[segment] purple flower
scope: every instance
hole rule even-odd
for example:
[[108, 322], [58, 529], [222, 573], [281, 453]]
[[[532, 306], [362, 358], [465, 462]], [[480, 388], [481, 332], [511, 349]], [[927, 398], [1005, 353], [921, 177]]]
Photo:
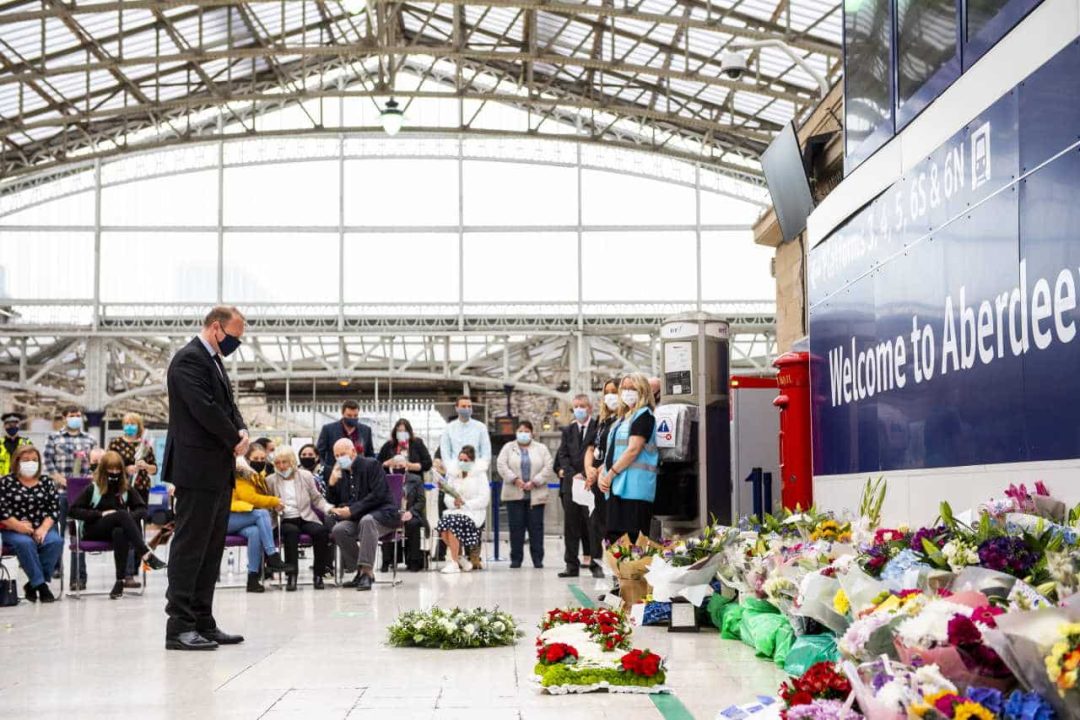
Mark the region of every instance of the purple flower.
[[786, 710], [786, 716], [788, 720], [861, 720], [863, 716], [854, 711], [845, 708], [843, 702], [835, 700], [816, 700], [810, 704], [795, 706]]
[[912, 537], [910, 543], [910, 548], [915, 551], [920, 553], [924, 551], [923, 542], [924, 539], [928, 540], [933, 545], [940, 548], [945, 544], [938, 539], [946, 534], [947, 530], [944, 526], [939, 526], [934, 528], [920, 528]]
[[1009, 574], [1021, 578], [1027, 576], [1038, 559], [1027, 547], [1022, 539], [1014, 537], [996, 537], [983, 542], [978, 549], [980, 564], [985, 568]]
[[883, 672], [877, 672], [872, 679], [872, 686], [875, 692], [880, 691], [882, 687], [883, 687], [894, 679], [889, 675]]

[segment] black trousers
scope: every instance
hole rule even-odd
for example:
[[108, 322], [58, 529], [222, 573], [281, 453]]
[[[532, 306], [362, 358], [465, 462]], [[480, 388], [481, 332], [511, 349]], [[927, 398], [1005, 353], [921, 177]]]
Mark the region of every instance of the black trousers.
[[95, 541], [109, 541], [113, 546], [116, 580], [122, 580], [129, 575], [127, 571], [129, 551], [133, 549], [140, 556], [148, 551], [140, 525], [128, 511], [120, 510], [85, 524], [83, 534], [83, 539]]
[[590, 533], [595, 539], [594, 553], [592, 557], [599, 562], [603, 563], [604, 542], [606, 538], [607, 526], [607, 499], [596, 483], [592, 488], [595, 505], [593, 513], [589, 516]]
[[586, 507], [573, 502], [572, 493], [569, 488], [561, 497], [564, 513], [564, 539], [565, 549], [564, 558], [567, 569], [577, 569], [580, 565], [578, 549], [580, 545], [581, 553], [599, 561], [602, 554], [602, 533], [596, 535], [596, 528]]
[[175, 492], [175, 531], [169, 556], [167, 601], [166, 610], [169, 617], [167, 625], [167, 637], [174, 637], [186, 631], [211, 631], [217, 628], [212, 609], [214, 594], [224, 548], [232, 495], [231, 487], [226, 486], [216, 490], [209, 490], [178, 487]]
[[307, 534], [312, 538], [314, 558], [314, 576], [323, 576], [327, 569], [330, 557], [329, 530], [325, 524], [308, 521], [298, 518], [282, 518], [280, 528], [281, 538], [285, 551], [285, 559], [286, 563], [298, 568], [299, 552], [299, 539], [301, 534]]
[[613, 494], [608, 499], [606, 507], [606, 537], [609, 542], [615, 542], [624, 534], [628, 536], [631, 542], [635, 542], [640, 534], [650, 537], [653, 515], [653, 503], [644, 501], [625, 499]]
[[504, 502], [507, 510], [510, 540], [511, 562], [512, 566], [520, 566], [523, 560], [526, 531], [528, 533], [529, 545], [531, 559], [535, 567], [542, 566], [544, 555], [544, 512], [545, 506], [541, 504], [532, 506], [529, 499]]

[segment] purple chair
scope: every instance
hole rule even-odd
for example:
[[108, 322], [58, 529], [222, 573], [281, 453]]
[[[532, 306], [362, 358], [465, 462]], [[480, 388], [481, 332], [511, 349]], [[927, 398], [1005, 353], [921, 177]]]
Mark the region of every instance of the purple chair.
[[[231, 552], [236, 548], [247, 548], [247, 541], [245, 537], [240, 535], [227, 535], [225, 539], [225, 548], [226, 552]], [[217, 587], [223, 589], [229, 589], [246, 588], [246, 570], [244, 574], [245, 581], [240, 583], [232, 583], [234, 582], [224, 583], [220, 582], [220, 574]], [[244, 566], [247, 567], [245, 559]]]
[[[75, 555], [77, 565], [82, 553], [100, 554], [113, 552], [112, 542], [87, 540], [82, 539], [82, 522], [69, 518], [68, 525], [69, 548]], [[70, 477], [67, 482], [66, 492], [69, 508], [78, 497], [93, 482], [91, 477]], [[70, 589], [67, 595], [80, 599], [84, 594], [88, 596], [109, 594], [109, 590], [91, 591], [82, 591], [76, 583], [73, 593]], [[134, 595], [143, 595], [146, 591], [148, 576], [140, 561], [140, 567], [142, 574], [142, 588]], [[77, 576], [79, 568], [75, 568]]]
[[[404, 526], [399, 520], [398, 525], [394, 530], [379, 538], [380, 553], [383, 543], [393, 542], [393, 559], [391, 581], [376, 581], [377, 584], [387, 584], [395, 586], [403, 582], [397, 577], [398, 549], [400, 545], [405, 539]], [[405, 478], [405, 474], [387, 474], [386, 479], [392, 503], [399, 510], [402, 506], [403, 502]]]

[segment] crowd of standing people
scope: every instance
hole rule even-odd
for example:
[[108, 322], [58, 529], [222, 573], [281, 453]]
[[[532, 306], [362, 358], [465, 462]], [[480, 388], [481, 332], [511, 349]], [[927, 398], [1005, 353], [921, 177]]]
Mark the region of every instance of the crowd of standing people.
[[[492, 498], [491, 470], [497, 472], [499, 500], [506, 507], [510, 540], [510, 568], [523, 567], [526, 547], [533, 568], [544, 568], [544, 509], [557, 498], [563, 509], [565, 549], [560, 577], [576, 577], [583, 569], [600, 578], [604, 543], [625, 534], [649, 533], [658, 464], [654, 410], [658, 393], [642, 373], [605, 382], [597, 413], [588, 394], [572, 399], [573, 420], [563, 428], [556, 453], [538, 440], [531, 421], [519, 420], [513, 438], [493, 457], [490, 430], [473, 416], [472, 399], [461, 396], [433, 455], [405, 418], [395, 422], [388, 440], [376, 449], [371, 429], [359, 421], [360, 405], [351, 399], [343, 404], [340, 418], [323, 426], [314, 444], [277, 447], [267, 438], [250, 440], [221, 359], [239, 347], [246, 320], [237, 308], [218, 307], [207, 316], [202, 332], [176, 354], [167, 373], [171, 415], [161, 476], [174, 496], [173, 511], [158, 521], [175, 533], [168, 568], [166, 648], [201, 651], [244, 641], [217, 628], [211, 609], [227, 535], [242, 537], [247, 553], [247, 591], [261, 593], [266, 576], [283, 572], [286, 592], [298, 590], [302, 544], [312, 548], [312, 588], [322, 591], [331, 572], [350, 578], [340, 586], [366, 592], [374, 586], [377, 551], [383, 541], [383, 572], [399, 558], [392, 539], [399, 530], [403, 536], [401, 558], [410, 571], [426, 569], [422, 536], [430, 531], [442, 541], [448, 559], [441, 573], [457, 574], [481, 568], [480, 544]], [[138, 584], [137, 570], [166, 568], [145, 539], [144, 524], [151, 519], [147, 498], [159, 466], [139, 415], [123, 416], [122, 431], [103, 453], [86, 429], [80, 408], [64, 408], [63, 428], [51, 434], [42, 452], [20, 434], [21, 415], [3, 414], [4, 435], [0, 440], [0, 525], [4, 546], [15, 554], [29, 582], [23, 587], [27, 599], [46, 602], [56, 599], [48, 585], [60, 563], [68, 516], [75, 521], [83, 539], [112, 543], [116, 578], [111, 598]], [[434, 529], [428, 522], [424, 477], [430, 473], [438, 488], [441, 506]], [[86, 588], [86, 559], [72, 551], [70, 583], [78, 589]], [[69, 502], [68, 481], [89, 475], [93, 479]]]

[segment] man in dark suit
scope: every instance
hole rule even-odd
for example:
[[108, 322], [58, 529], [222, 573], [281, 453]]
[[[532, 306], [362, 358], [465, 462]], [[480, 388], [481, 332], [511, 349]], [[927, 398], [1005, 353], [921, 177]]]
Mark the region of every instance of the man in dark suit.
[[325, 472], [324, 483], [328, 483], [330, 473], [335, 461], [333, 448], [337, 441], [343, 438], [351, 440], [358, 455], [370, 458], [376, 458], [371, 428], [359, 422], [360, 407], [357, 401], [349, 399], [342, 404], [342, 419], [328, 423], [322, 427], [316, 445], [316, 449]]
[[581, 571], [578, 550], [580, 544], [584, 559], [594, 577], [603, 578], [603, 573], [599, 561], [602, 554], [601, 538], [589, 520], [589, 509], [573, 501], [572, 488], [575, 477], [585, 477], [584, 457], [586, 448], [596, 442], [597, 422], [591, 415], [591, 403], [587, 395], [579, 394], [572, 401], [574, 421], [563, 429], [561, 443], [556, 455], [555, 467], [560, 479], [560, 495], [564, 511], [565, 570], [559, 573], [560, 578], [577, 577]]
[[244, 637], [228, 634], [218, 628], [212, 612], [214, 592], [225, 542], [235, 470], [235, 457], [246, 452], [249, 442], [247, 428], [237, 408], [222, 359], [235, 351], [245, 330], [245, 318], [236, 307], [216, 307], [206, 316], [201, 333], [175, 355], [168, 368], [169, 424], [163, 462], [163, 480], [175, 486], [176, 510], [175, 533], [170, 553], [168, 575], [166, 648], [177, 650], [214, 650], [220, 645], [241, 643]]

